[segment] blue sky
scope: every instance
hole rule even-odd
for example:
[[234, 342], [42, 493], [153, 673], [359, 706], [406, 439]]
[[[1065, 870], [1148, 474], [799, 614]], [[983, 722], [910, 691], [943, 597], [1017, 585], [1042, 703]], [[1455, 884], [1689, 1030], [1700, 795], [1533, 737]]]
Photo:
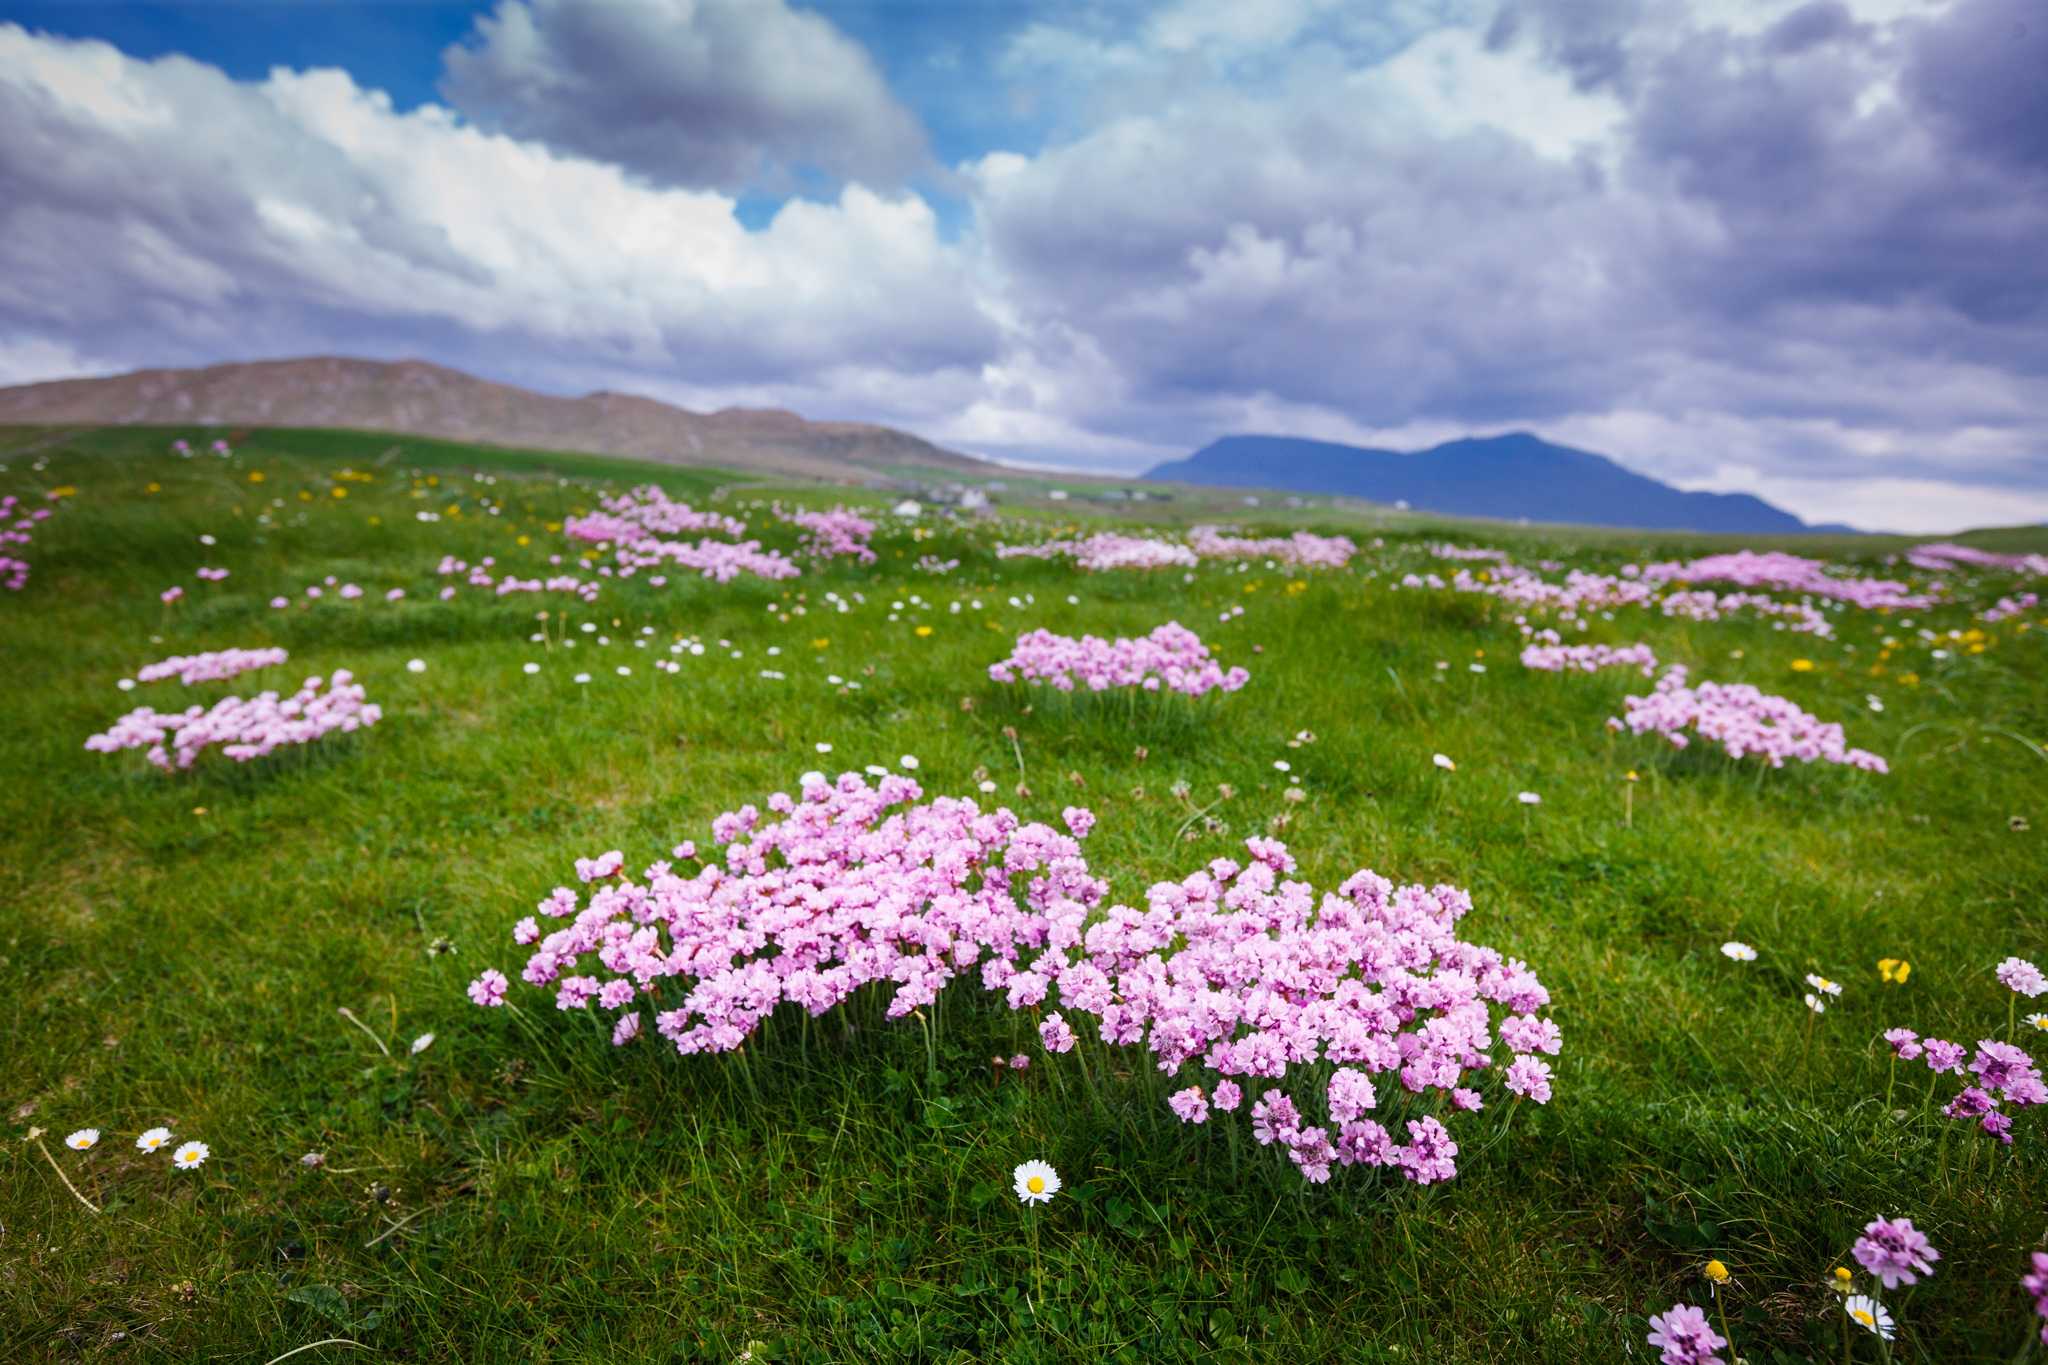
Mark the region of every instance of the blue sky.
[[1755, 492], [1812, 520], [1927, 531], [2048, 518], [2048, 25], [2035, 0], [1198, 0], [1116, 4], [739, 0], [504, 0], [490, 7], [419, 0], [227, 0], [159, 3], [0, 3], [0, 382], [319, 352], [423, 357], [555, 393], [617, 388], [705, 409], [737, 403], [886, 422], [995, 458], [1132, 473], [1228, 432], [1277, 432], [1409, 449], [1464, 435], [1528, 428], [1688, 488]]

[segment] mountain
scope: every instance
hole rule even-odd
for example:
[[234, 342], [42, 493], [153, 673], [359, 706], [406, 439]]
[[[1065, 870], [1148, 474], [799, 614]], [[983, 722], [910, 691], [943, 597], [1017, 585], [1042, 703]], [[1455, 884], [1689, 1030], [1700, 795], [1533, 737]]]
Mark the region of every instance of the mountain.
[[62, 380], [0, 389], [0, 425], [194, 425], [343, 428], [384, 431], [522, 448], [620, 455], [671, 463], [836, 479], [913, 464], [978, 476], [998, 476], [999, 468], [887, 427], [857, 423], [811, 422], [789, 411], [734, 408], [703, 415], [644, 398], [602, 391], [573, 399], [539, 394], [417, 360], [386, 363], [333, 356], [146, 371], [105, 378]]
[[1162, 463], [1143, 476], [1149, 480], [1346, 495], [1453, 515], [1591, 525], [1754, 534], [1852, 530], [1844, 526], [1814, 526], [1751, 495], [1684, 492], [1627, 470], [1600, 455], [1548, 443], [1527, 432], [1490, 438], [1457, 440], [1414, 454], [1294, 438], [1248, 435], [1223, 437], [1180, 461]]

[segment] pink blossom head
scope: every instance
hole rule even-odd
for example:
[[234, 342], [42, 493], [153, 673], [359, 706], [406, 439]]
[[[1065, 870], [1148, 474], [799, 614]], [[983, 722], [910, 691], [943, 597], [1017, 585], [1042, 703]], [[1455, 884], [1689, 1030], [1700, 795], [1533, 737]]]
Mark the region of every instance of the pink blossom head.
[[1213, 1104], [1218, 1111], [1233, 1112], [1240, 1107], [1242, 1100], [1242, 1091], [1240, 1086], [1233, 1081], [1225, 1079], [1219, 1082], [1214, 1091]]
[[479, 1006], [493, 1007], [503, 1005], [509, 983], [507, 976], [495, 969], [485, 969], [478, 978], [470, 983], [467, 993], [472, 1001]]
[[1063, 1053], [1071, 1051], [1077, 1043], [1076, 1035], [1059, 1013], [1052, 1013], [1042, 1022], [1039, 1030], [1042, 1043], [1049, 1053]]
[[1064, 821], [1076, 839], [1087, 837], [1097, 819], [1091, 812], [1084, 808], [1069, 806], [1062, 811]]
[[1650, 1317], [1647, 1344], [1660, 1349], [1662, 1365], [1721, 1365], [1716, 1351], [1729, 1343], [1712, 1330], [1704, 1310], [1682, 1303], [1673, 1306], [1667, 1313]]
[[1910, 1061], [1921, 1056], [1924, 1050], [1918, 1040], [1918, 1035], [1909, 1029], [1895, 1028], [1886, 1031], [1883, 1036], [1893, 1048], [1897, 1059]]
[[1866, 1225], [1863, 1236], [1857, 1239], [1851, 1253], [1867, 1272], [1879, 1279], [1886, 1289], [1915, 1284], [1919, 1275], [1932, 1273], [1932, 1262], [1940, 1260], [1940, 1254], [1925, 1235], [1916, 1229], [1908, 1218], [1894, 1220], [1877, 1219]]
[[2030, 961], [2015, 956], [2006, 958], [1994, 971], [1997, 979], [2010, 989], [2031, 999], [2048, 990], [2048, 978]]
[[1938, 1074], [1946, 1072], [1961, 1072], [1968, 1051], [1962, 1045], [1929, 1037], [1923, 1040], [1925, 1060], [1928, 1066]]
[[1171, 1109], [1183, 1123], [1203, 1124], [1209, 1116], [1210, 1105], [1201, 1087], [1195, 1086], [1176, 1092], [1170, 1096], [1168, 1102]]

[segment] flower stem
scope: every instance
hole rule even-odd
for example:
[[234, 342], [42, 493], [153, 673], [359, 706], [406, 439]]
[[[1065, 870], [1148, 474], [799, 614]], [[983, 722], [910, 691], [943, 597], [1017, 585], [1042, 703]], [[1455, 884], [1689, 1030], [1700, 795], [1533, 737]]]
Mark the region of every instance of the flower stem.
[[37, 1146], [65, 1186], [90, 1212], [97, 1215], [102, 1211], [89, 1201], [72, 1183], [38, 1136], [35, 1140]]

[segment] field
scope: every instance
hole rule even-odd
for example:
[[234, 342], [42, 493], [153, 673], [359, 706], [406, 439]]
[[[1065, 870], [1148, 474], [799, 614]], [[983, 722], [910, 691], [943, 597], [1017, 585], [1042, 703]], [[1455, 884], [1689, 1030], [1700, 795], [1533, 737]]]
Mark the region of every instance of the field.
[[[1889, 762], [1889, 775], [1796, 760], [1781, 768], [1606, 728], [1644, 677], [1525, 670], [1515, 609], [1487, 595], [1389, 585], [1461, 567], [1427, 551], [1444, 539], [1593, 570], [1732, 548], [1731, 542], [1308, 512], [1253, 525], [1350, 534], [1362, 548], [1345, 569], [1082, 570], [992, 551], [1087, 519], [1046, 504], [988, 523], [880, 518], [875, 565], [804, 561], [799, 579], [607, 578], [592, 604], [564, 591], [500, 596], [435, 569], [445, 555], [527, 577], [579, 568], [564, 519], [646, 476], [789, 554], [799, 539], [765, 504], [828, 506], [871, 494], [756, 489], [717, 474], [346, 434], [256, 433], [221, 457], [199, 430], [8, 436], [0, 489], [55, 512], [34, 529], [27, 586], [0, 594], [10, 712], [0, 733], [0, 973], [9, 1045], [0, 1064], [0, 1359], [274, 1360], [379, 1359], [431, 1361], [1650, 1361], [1646, 1320], [1678, 1301], [1715, 1307], [1747, 1361], [2012, 1361], [2041, 1325], [2018, 1281], [2048, 1229], [2044, 1115], [2016, 1110], [2009, 1145], [1939, 1112], [1960, 1082], [1892, 1058], [1883, 1030], [2030, 1045], [2029, 1011], [1992, 968], [2048, 948], [2048, 635], [2041, 612], [1983, 622], [2014, 577], [1945, 574], [1952, 599], [1923, 612], [1828, 611], [1832, 640], [1740, 612], [1715, 622], [1616, 608], [1569, 642], [1650, 645], [1660, 661], [1788, 697]], [[1046, 1053], [1028, 1016], [964, 974], [923, 1018], [886, 1019], [875, 987], [812, 1024], [787, 1005], [740, 1052], [683, 1056], [654, 1034], [612, 1047], [609, 1010], [563, 1011], [520, 974], [512, 925], [606, 849], [637, 870], [816, 768], [907, 770], [927, 795], [969, 796], [1057, 826], [1067, 805], [1096, 813], [1085, 856], [1120, 904], [1276, 834], [1320, 893], [1359, 870], [1471, 891], [1462, 936], [1531, 964], [1564, 1036], [1549, 1104], [1515, 1103], [1487, 1078], [1484, 1110], [1455, 1118], [1459, 1174], [1426, 1188], [1368, 1166], [1311, 1185], [1238, 1114], [1182, 1125], [1138, 1047]], [[209, 752], [187, 773], [82, 746], [134, 705], [178, 708], [348, 668], [385, 713], [376, 725], [242, 764]], [[1252, 676], [1233, 694], [1070, 695], [989, 680], [1025, 629], [1132, 637], [1177, 619]], [[1829, 1279], [1866, 1222], [1908, 1216], [1942, 1253], [1934, 1274], [1886, 1299], [1899, 1339], [1849, 1333]], [[236, 683], [115, 685], [165, 656], [280, 645], [290, 664]], [[1879, 537], [1776, 545], [1926, 583]], [[1030, 1217], [1010, 1191], [1012, 1169], [1045, 1159], [1066, 1187]], [[158, 1125], [211, 1149], [190, 1171], [133, 1143]], [[510, 1010], [472, 1006], [464, 987], [487, 966], [511, 975]], [[1821, 1016], [1802, 1004], [1809, 972], [1843, 985]], [[1974, 537], [1999, 550], [2048, 549], [2048, 531]], [[1733, 1274], [1716, 1306], [1701, 1268], [1714, 1258]]]

